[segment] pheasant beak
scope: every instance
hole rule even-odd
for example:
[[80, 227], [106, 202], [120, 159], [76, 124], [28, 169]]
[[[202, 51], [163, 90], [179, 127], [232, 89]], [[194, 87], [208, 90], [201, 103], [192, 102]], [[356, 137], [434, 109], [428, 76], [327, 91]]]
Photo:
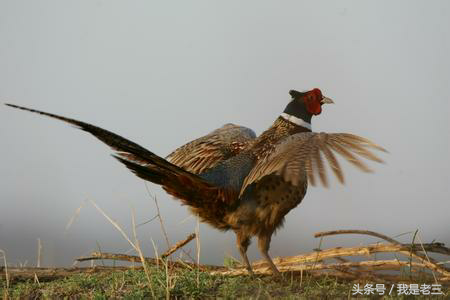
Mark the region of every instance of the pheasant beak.
[[320, 102], [321, 106], [323, 104], [334, 104], [334, 101], [331, 99], [327, 97], [323, 97], [321, 101]]

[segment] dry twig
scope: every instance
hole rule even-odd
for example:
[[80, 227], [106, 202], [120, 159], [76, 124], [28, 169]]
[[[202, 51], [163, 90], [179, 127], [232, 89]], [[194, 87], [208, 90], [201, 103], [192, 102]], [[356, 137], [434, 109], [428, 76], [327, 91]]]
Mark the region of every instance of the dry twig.
[[161, 258], [164, 258], [172, 254], [182, 247], [188, 243], [196, 237], [196, 235], [195, 233], [191, 233], [187, 238], [183, 240], [178, 242], [167, 250], [166, 252], [161, 255]]
[[[102, 252], [93, 252], [88, 256], [76, 258], [76, 261], [80, 262], [85, 261], [98, 260], [102, 259], [109, 260], [123, 261], [134, 262], [141, 262], [140, 256], [121, 254], [110, 253]], [[187, 267], [192, 268], [197, 267], [197, 264], [181, 261], [176, 261], [174, 262], [170, 262], [169, 265], [171, 267], [178, 267], [183, 268]], [[205, 265], [200, 265], [199, 268], [203, 271], [207, 271], [213, 269], [222, 269], [224, 268], [219, 266]], [[161, 260], [153, 258], [145, 257], [145, 261], [147, 264], [156, 265], [156, 266], [160, 264]]]
[[369, 235], [383, 239], [391, 243], [396, 244], [401, 244], [401, 243], [385, 235], [376, 232], [365, 230], [335, 230], [333, 231], [319, 232], [314, 234], [314, 237], [319, 238], [317, 237], [322, 237], [331, 235], [346, 234], [360, 234]]

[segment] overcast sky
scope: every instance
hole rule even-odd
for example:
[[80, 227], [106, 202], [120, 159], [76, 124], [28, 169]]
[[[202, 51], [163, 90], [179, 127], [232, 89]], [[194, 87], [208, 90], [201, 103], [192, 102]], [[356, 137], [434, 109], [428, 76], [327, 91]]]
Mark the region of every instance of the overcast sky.
[[[449, 182], [450, 8], [450, 1], [75, 1], [36, 1], [0, 0], [0, 102], [10, 102], [86, 121], [122, 135], [163, 156], [182, 144], [230, 122], [251, 127], [259, 134], [280, 114], [289, 100], [289, 89], [307, 90], [317, 87], [337, 104], [324, 107], [322, 114], [313, 119], [313, 131], [354, 133], [371, 139], [388, 149], [391, 153], [382, 155], [386, 165], [370, 164], [377, 172], [365, 174], [344, 163], [346, 186], [339, 186], [335, 179], [330, 188], [310, 188], [302, 204], [288, 214], [285, 226], [272, 240], [271, 255], [275, 257], [310, 251], [319, 245], [314, 232], [337, 229], [369, 229], [393, 236], [418, 229], [423, 242], [435, 240], [450, 243]], [[124, 252], [130, 249], [125, 240], [91, 204], [86, 203], [70, 229], [65, 232], [67, 222], [83, 202], [92, 199], [131, 234], [131, 206], [137, 210], [137, 223], [151, 219], [157, 212], [143, 182], [111, 157], [109, 149], [94, 138], [61, 122], [2, 106], [0, 110], [0, 248], [6, 251], [9, 263], [35, 265], [38, 237], [43, 241], [43, 265], [70, 265], [74, 257], [85, 255], [100, 246], [102, 251]], [[160, 187], [148, 183], [149, 190], [157, 196], [170, 240], [173, 244], [195, 230], [196, 221], [179, 202], [166, 195]], [[233, 233], [223, 233], [201, 224], [202, 262], [221, 264], [228, 253], [238, 258]], [[151, 237], [162, 252], [166, 249], [158, 221], [140, 226], [138, 232], [146, 254], [153, 255]], [[355, 236], [326, 238], [321, 247], [353, 245], [376, 240]], [[260, 258], [254, 243], [249, 250], [251, 260]], [[411, 242], [412, 234], [401, 237], [402, 241]]]

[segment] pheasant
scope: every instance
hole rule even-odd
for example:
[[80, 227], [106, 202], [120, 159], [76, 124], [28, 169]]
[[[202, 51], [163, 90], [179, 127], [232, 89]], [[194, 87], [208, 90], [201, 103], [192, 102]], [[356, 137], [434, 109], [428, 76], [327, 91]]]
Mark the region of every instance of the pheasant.
[[272, 234], [283, 225], [285, 215], [299, 204], [306, 194], [308, 183], [315, 185], [319, 179], [324, 186], [328, 186], [325, 164], [327, 162], [340, 183], [344, 184], [344, 176], [335, 154], [339, 154], [356, 167], [365, 172], [372, 171], [359, 157], [382, 163], [382, 160], [369, 150], [374, 149], [386, 152], [383, 148], [365, 138], [347, 133], [317, 133], [311, 131], [311, 118], [322, 113], [322, 105], [332, 103], [331, 99], [324, 97], [318, 88], [305, 92], [290, 90], [291, 99], [282, 113], [267, 130], [257, 137], [253, 130], [242, 126], [228, 124], [178, 148], [164, 159], [137, 144], [111, 132], [90, 124], [61, 116], [11, 104], [6, 105], [61, 120], [90, 133], [116, 151], [113, 156], [139, 177], [159, 185], [169, 194], [178, 199], [203, 221], [222, 231], [231, 230], [235, 231], [237, 247], [249, 273], [253, 274], [252, 268], [246, 253], [252, 237], [258, 237], [258, 244], [260, 252], [275, 275], [279, 275], [279, 271], [268, 254]]

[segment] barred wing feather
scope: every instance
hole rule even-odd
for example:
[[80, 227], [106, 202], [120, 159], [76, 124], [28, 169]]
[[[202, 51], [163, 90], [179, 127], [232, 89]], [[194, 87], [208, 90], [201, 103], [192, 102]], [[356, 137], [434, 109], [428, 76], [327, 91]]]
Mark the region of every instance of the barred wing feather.
[[386, 150], [367, 139], [356, 135], [344, 133], [319, 133], [310, 132], [306, 133], [299, 133], [288, 137], [277, 144], [273, 152], [268, 156], [257, 163], [246, 178], [241, 189], [240, 194], [242, 194], [248, 186], [266, 176], [274, 173], [283, 177], [285, 181], [297, 186], [306, 176], [311, 185], [316, 185], [316, 174], [324, 186], [328, 186], [328, 180], [325, 167], [324, 157], [328, 164], [340, 183], [344, 184], [344, 176], [335, 154], [336, 153], [342, 156], [349, 162], [364, 172], [369, 172], [373, 171], [359, 158], [362, 157], [377, 162], [382, 163], [383, 161], [369, 150], [374, 149], [386, 152]]

